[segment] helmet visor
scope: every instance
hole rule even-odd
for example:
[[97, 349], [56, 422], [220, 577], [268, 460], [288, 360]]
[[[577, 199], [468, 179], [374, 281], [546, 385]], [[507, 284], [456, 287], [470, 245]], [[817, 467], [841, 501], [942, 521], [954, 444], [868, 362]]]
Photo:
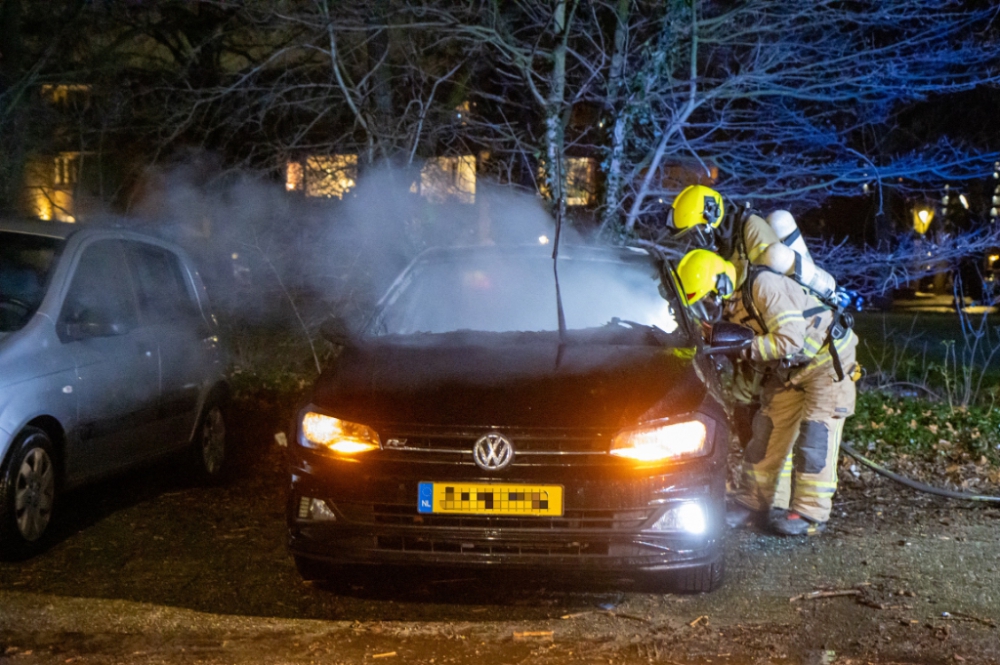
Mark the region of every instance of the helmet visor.
[[715, 289], [718, 295], [723, 299], [727, 299], [731, 297], [735, 290], [733, 282], [729, 275], [724, 272], [717, 275]]
[[716, 251], [717, 247], [714, 227], [704, 224], [697, 224], [683, 229], [677, 230], [674, 235], [674, 238], [685, 241], [690, 248], [696, 248], [707, 249], [711, 251]]
[[691, 310], [696, 318], [703, 322], [714, 324], [721, 319], [723, 311], [722, 300], [716, 293], [709, 293], [690, 306]]

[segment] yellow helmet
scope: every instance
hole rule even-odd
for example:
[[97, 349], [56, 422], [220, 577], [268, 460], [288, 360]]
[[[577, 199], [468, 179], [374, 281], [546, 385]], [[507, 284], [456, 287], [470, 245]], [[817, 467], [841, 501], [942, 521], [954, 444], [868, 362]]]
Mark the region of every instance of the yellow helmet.
[[711, 293], [726, 300], [734, 294], [737, 275], [735, 266], [715, 253], [705, 249], [696, 249], [687, 253], [678, 264], [677, 272], [688, 305], [695, 305]]
[[690, 185], [681, 191], [674, 200], [672, 206], [672, 222], [674, 227], [679, 230], [684, 230], [702, 224], [706, 224], [713, 228], [718, 227], [722, 220], [724, 212], [724, 208], [722, 196], [711, 188], [701, 185]]

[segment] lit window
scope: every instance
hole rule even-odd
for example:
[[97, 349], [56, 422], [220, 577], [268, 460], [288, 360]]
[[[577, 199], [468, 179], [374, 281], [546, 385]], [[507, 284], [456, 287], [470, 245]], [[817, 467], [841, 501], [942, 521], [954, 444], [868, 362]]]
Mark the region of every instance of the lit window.
[[355, 186], [358, 174], [358, 157], [354, 154], [340, 154], [327, 156], [310, 156], [303, 162], [287, 162], [286, 167], [286, 191], [303, 191], [307, 197], [334, 198], [340, 199]]
[[38, 187], [33, 189], [33, 206], [35, 215], [40, 219], [46, 221], [52, 220], [66, 222], [76, 222], [76, 217], [72, 214], [73, 208], [73, 192], [64, 190]]
[[[567, 206], [585, 206], [591, 203], [593, 194], [596, 169], [596, 162], [594, 158], [566, 157], [562, 163], [565, 179], [565, 197]], [[544, 168], [539, 166], [540, 192], [543, 196], [550, 197], [552, 193], [544, 180]]]
[[304, 186], [304, 170], [301, 162], [288, 162], [286, 166], [286, 191], [302, 191]]
[[53, 184], [57, 187], [71, 187], [77, 183], [79, 178], [80, 156], [80, 152], [63, 152], [54, 158], [54, 163]]
[[585, 206], [591, 204], [596, 168], [596, 160], [592, 158], [580, 158], [570, 157], [565, 159], [566, 193], [566, 206]]
[[474, 155], [467, 155], [454, 157], [439, 157], [427, 161], [422, 169], [420, 191], [421, 195], [432, 202], [441, 203], [449, 200], [471, 204], [475, 202], [476, 168], [476, 159]]
[[42, 95], [54, 104], [85, 104], [89, 101], [91, 90], [91, 86], [86, 84], [46, 84], [41, 86]]

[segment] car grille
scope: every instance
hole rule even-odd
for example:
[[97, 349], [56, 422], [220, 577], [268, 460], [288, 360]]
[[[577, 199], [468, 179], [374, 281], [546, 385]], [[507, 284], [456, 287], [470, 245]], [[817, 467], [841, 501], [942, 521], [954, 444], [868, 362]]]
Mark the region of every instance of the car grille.
[[566, 456], [577, 456], [604, 457], [609, 450], [610, 436], [604, 432], [592, 430], [541, 429], [523, 430], [511, 428], [481, 428], [458, 430], [432, 430], [416, 427], [410, 428], [394, 426], [378, 428], [382, 439], [383, 454], [390, 459], [407, 459], [413, 461], [427, 461], [444, 458], [457, 463], [472, 463], [471, 455], [475, 442], [484, 435], [493, 431], [499, 431], [510, 439], [515, 449], [515, 464], [534, 464]]
[[562, 517], [538, 517], [417, 514], [413, 507], [389, 504], [336, 503], [337, 508], [347, 522], [380, 525], [457, 528], [553, 530], [615, 530], [634, 531], [650, 519], [655, 509], [649, 508], [623, 511], [601, 510], [567, 510]]
[[376, 540], [376, 550], [420, 552], [451, 553], [473, 556], [478, 555], [491, 556], [504, 555], [537, 556], [582, 557], [588, 556], [607, 557], [611, 551], [609, 542], [556, 543], [534, 542], [512, 542], [494, 543], [485, 541], [465, 542], [458, 540], [422, 537], [378, 536]]

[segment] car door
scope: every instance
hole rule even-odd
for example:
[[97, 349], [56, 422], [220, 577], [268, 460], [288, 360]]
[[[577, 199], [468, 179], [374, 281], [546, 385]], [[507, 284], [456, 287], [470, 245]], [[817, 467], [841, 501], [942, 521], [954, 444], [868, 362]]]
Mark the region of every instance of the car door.
[[71, 475], [85, 477], [100, 475], [129, 466], [146, 457], [157, 444], [156, 422], [160, 396], [158, 347], [153, 331], [140, 325], [135, 297], [121, 240], [99, 239], [85, 246], [75, 269], [60, 312], [57, 328], [60, 339], [73, 354], [77, 369], [78, 423], [75, 445], [70, 447], [67, 461]]
[[155, 333], [161, 360], [161, 386], [160, 417], [164, 432], [164, 444], [168, 447], [177, 447], [188, 442], [198, 414], [199, 399], [208, 373], [214, 366], [214, 357], [209, 355], [205, 339], [210, 335], [182, 262], [176, 254], [161, 246], [129, 240], [126, 244], [128, 259], [135, 281], [141, 321]]

